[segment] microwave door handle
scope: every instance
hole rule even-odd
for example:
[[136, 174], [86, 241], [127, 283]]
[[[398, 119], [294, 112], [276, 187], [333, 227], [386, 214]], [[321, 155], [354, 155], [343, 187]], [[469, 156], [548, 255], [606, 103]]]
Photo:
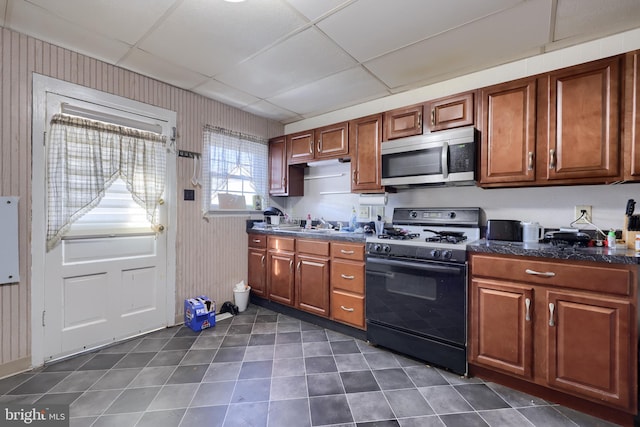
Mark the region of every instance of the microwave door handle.
[[441, 158], [442, 170], [442, 175], [445, 180], [448, 178], [448, 154], [449, 150], [448, 148], [448, 144], [445, 140], [442, 144]]

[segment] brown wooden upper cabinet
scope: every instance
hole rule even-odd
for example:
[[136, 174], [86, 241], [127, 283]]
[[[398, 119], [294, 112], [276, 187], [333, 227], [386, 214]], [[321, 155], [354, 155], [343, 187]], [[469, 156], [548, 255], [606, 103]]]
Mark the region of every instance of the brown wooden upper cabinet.
[[383, 127], [384, 131], [383, 140], [385, 141], [408, 136], [418, 135], [423, 133], [423, 126], [422, 122], [423, 116], [423, 104], [419, 104], [389, 111], [383, 113], [384, 126]]
[[474, 92], [460, 94], [431, 101], [425, 104], [425, 113], [427, 115], [426, 125], [431, 132], [465, 126], [474, 125]]
[[349, 139], [348, 122], [342, 122], [311, 130], [287, 135], [288, 151], [288, 156], [289, 164], [294, 164], [305, 163], [309, 161], [345, 157], [349, 155]]
[[536, 77], [499, 84], [479, 90], [480, 101], [481, 132], [480, 151], [480, 184], [510, 184], [531, 182], [535, 180], [536, 120]]
[[540, 116], [541, 155], [546, 173], [540, 178], [552, 181], [582, 179], [609, 182], [621, 179], [620, 157], [621, 147], [620, 140], [621, 86], [621, 57], [614, 57], [552, 72], [543, 77], [539, 88], [540, 107], [545, 114]]
[[381, 158], [382, 114], [376, 114], [351, 121], [349, 126], [350, 132], [350, 138], [353, 148], [351, 164], [351, 172], [352, 176], [351, 189], [352, 192], [379, 192], [383, 190], [381, 183]]
[[480, 185], [488, 187], [507, 186], [611, 183], [622, 179], [620, 132], [621, 94], [621, 57], [613, 57], [559, 70], [539, 76], [501, 84], [480, 90], [480, 128], [482, 136], [480, 151]]
[[289, 166], [287, 159], [287, 150], [286, 137], [282, 136], [269, 140], [269, 194], [273, 196], [302, 196], [304, 191], [304, 170], [298, 166]]
[[625, 56], [625, 98], [623, 139], [625, 156], [624, 179], [630, 181], [640, 181], [640, 115], [638, 110], [640, 106], [640, 51], [629, 52]]

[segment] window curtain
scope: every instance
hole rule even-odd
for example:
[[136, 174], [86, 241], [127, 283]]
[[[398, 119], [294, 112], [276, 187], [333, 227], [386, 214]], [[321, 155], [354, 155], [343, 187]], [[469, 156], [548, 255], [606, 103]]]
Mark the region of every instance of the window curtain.
[[57, 114], [52, 118], [48, 142], [47, 165], [47, 250], [52, 249], [60, 240], [71, 224], [98, 204], [104, 195], [105, 190], [119, 177], [123, 179], [134, 200], [145, 209], [148, 219], [155, 227], [158, 223], [158, 207], [165, 187], [166, 171], [166, 137], [154, 133], [63, 114]]
[[[222, 195], [239, 195], [245, 196], [254, 194], [261, 196], [263, 201], [267, 201], [268, 163], [268, 140], [254, 136], [244, 134], [213, 126], [205, 126], [204, 133], [204, 148], [202, 170], [204, 185], [204, 194], [209, 196], [203, 197], [203, 213], [222, 209], [219, 202]], [[244, 211], [249, 210], [249, 206], [245, 206]]]

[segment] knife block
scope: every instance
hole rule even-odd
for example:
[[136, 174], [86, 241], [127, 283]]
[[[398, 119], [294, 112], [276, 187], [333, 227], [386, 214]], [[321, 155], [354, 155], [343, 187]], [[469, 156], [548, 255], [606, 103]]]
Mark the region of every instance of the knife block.
[[636, 236], [640, 234], [640, 230], [628, 230], [629, 224], [629, 216], [625, 216], [624, 221], [624, 226], [622, 231], [623, 235], [622, 236], [626, 243], [627, 249], [635, 249], [635, 244]]

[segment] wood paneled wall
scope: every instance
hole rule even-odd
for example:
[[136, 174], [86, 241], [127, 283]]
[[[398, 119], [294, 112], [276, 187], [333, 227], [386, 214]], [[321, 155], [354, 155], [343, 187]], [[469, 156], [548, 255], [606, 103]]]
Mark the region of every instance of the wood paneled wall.
[[[218, 102], [48, 43], [0, 27], [0, 196], [19, 196], [19, 218], [20, 283], [0, 286], [0, 378], [30, 366], [31, 327], [30, 300], [31, 278], [31, 149], [32, 143], [31, 126], [32, 74], [37, 73], [178, 112], [177, 113], [177, 148], [202, 153], [202, 128], [208, 124], [268, 138], [283, 134], [283, 127], [280, 123], [256, 116]], [[181, 201], [183, 188], [192, 188], [190, 181], [193, 166], [190, 159], [177, 158], [178, 221], [176, 258], [176, 313], [180, 318], [184, 298], [205, 294], [220, 303], [233, 298], [232, 285], [246, 278], [247, 260], [245, 217], [217, 217], [203, 220], [201, 209], [202, 190], [196, 189], [196, 202]]]

